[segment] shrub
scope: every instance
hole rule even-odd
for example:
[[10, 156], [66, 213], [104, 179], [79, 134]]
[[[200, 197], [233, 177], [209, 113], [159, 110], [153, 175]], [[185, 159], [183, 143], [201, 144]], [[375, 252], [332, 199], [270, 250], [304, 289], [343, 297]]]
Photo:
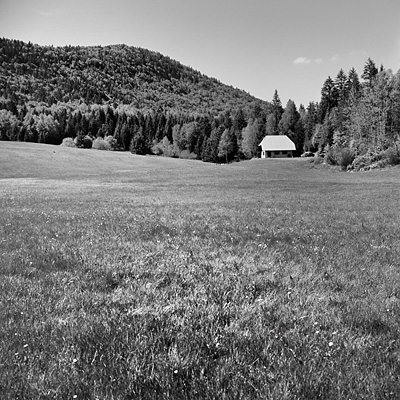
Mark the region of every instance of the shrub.
[[174, 147], [170, 142], [167, 137], [164, 137], [163, 140], [158, 143], [155, 143], [152, 148], [152, 150], [153, 154], [158, 155], [162, 155], [168, 157], [177, 157], [176, 151]]
[[119, 149], [118, 143], [117, 140], [114, 136], [110, 135], [106, 137], [103, 139], [109, 143], [112, 150], [116, 150]]
[[99, 137], [95, 139], [92, 144], [92, 148], [96, 149], [97, 150], [111, 150], [111, 145], [109, 141], [105, 140], [100, 137]]
[[383, 159], [381, 160], [380, 160], [370, 166], [370, 169], [377, 169], [386, 167], [388, 164], [388, 160], [384, 159]]
[[387, 161], [389, 165], [396, 165], [400, 164], [400, 154], [399, 150], [395, 147], [389, 147], [385, 152], [385, 158]]
[[355, 158], [355, 156], [352, 150], [348, 148], [344, 148], [340, 150], [340, 151], [338, 159], [339, 165], [343, 168], [341, 169], [346, 169], [348, 166], [352, 164]]
[[90, 149], [92, 146], [93, 142], [91, 137], [87, 135], [86, 136], [80, 135], [78, 135], [74, 140], [76, 147]]
[[75, 147], [75, 144], [73, 138], [69, 137], [68, 138], [64, 138], [61, 144], [62, 145], [68, 147]]
[[324, 158], [325, 162], [330, 165], [338, 165], [337, 154], [335, 150], [336, 149], [330, 148], [326, 151]]
[[323, 163], [324, 159], [322, 157], [316, 156], [311, 160], [314, 162], [314, 165], [318, 165]]
[[384, 158], [384, 153], [379, 153], [373, 152], [369, 149], [368, 151], [355, 157], [351, 165], [351, 168], [357, 171], [360, 170], [364, 170], [369, 169], [369, 166], [376, 163]]
[[194, 153], [192, 153], [187, 150], [180, 151], [179, 158], [184, 159], [196, 159], [197, 157], [198, 156]]

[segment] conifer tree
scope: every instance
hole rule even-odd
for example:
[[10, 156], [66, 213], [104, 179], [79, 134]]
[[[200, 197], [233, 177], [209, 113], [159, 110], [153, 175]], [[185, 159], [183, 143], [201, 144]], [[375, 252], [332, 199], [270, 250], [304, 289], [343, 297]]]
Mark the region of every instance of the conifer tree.
[[266, 130], [266, 135], [278, 135], [279, 133], [279, 122], [277, 123], [276, 117], [274, 113], [270, 113], [267, 118], [265, 132]]
[[337, 93], [337, 98], [339, 107], [340, 106], [344, 106], [345, 103], [348, 96], [348, 78], [346, 74], [343, 69], [340, 69], [335, 79], [334, 83]]
[[212, 131], [210, 137], [207, 142], [207, 146], [204, 154], [203, 161], [218, 163], [219, 161], [219, 157], [218, 155], [219, 151], [218, 147], [219, 145], [220, 139], [224, 130], [224, 126], [217, 126], [212, 129]]
[[322, 123], [325, 119], [326, 115], [328, 115], [333, 108], [337, 106], [338, 98], [338, 92], [334, 82], [329, 75], [325, 81], [321, 90], [321, 99], [319, 107], [319, 122]]
[[143, 128], [141, 127], [140, 127], [137, 133], [132, 137], [130, 145], [130, 149], [131, 153], [137, 154], [139, 155], [143, 155], [147, 153], [146, 139], [143, 132]]
[[310, 102], [304, 115], [302, 120], [302, 124], [304, 131], [304, 138], [303, 151], [309, 151], [313, 150], [312, 139], [314, 129], [318, 121], [317, 110], [316, 105], [312, 102]]
[[369, 57], [364, 66], [363, 74], [361, 76], [365, 83], [368, 87], [372, 87], [376, 76], [378, 74], [378, 70], [376, 66], [374, 61], [370, 58]]
[[360, 93], [361, 85], [360, 83], [358, 74], [354, 67], [349, 71], [348, 75], [347, 86], [348, 95], [354, 99], [359, 97]]
[[276, 126], [274, 130], [277, 132], [278, 132], [278, 125], [281, 117], [283, 113], [283, 109], [281, 101], [277, 90], [275, 90], [272, 101], [272, 113], [274, 113]]

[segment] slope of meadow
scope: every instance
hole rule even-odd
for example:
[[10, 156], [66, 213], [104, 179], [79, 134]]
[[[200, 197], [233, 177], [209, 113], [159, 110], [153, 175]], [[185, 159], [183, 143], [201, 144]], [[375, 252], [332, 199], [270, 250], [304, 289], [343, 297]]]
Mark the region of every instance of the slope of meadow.
[[306, 159], [255, 160], [223, 166], [192, 161], [22, 143], [0, 142], [0, 391], [3, 399], [225, 399], [329, 399], [360, 398], [377, 399], [398, 398], [400, 369], [400, 173], [399, 169], [354, 174], [316, 167]]

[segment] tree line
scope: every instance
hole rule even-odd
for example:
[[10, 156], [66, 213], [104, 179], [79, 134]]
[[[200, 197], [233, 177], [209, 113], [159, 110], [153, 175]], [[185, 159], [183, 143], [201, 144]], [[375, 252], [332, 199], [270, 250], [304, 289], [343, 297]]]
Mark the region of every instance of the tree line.
[[400, 127], [400, 72], [394, 73], [382, 66], [378, 68], [373, 60], [367, 59], [360, 78], [354, 67], [347, 74], [342, 68], [333, 79], [329, 76], [322, 85], [320, 101], [299, 107], [291, 100], [283, 107], [276, 89], [270, 101], [261, 101], [244, 92], [222, 84], [157, 53], [126, 46], [52, 48], [0, 38], [0, 140], [11, 140], [58, 144], [70, 137], [78, 147], [86, 143], [83, 139], [112, 138], [112, 148], [139, 154], [153, 154], [174, 157], [193, 158], [209, 162], [227, 162], [259, 156], [259, 144], [265, 135], [286, 135], [295, 142], [297, 156], [309, 150], [325, 157], [329, 163], [339, 163], [346, 153], [351, 162], [358, 157], [363, 157], [370, 161], [379, 160], [380, 154], [389, 150], [398, 154]]

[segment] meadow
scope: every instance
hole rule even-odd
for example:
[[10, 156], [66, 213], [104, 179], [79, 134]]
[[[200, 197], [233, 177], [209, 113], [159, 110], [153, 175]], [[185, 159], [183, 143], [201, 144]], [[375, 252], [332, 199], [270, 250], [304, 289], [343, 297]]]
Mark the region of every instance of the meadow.
[[0, 142], [0, 399], [400, 399], [400, 167], [360, 173], [348, 173], [314, 164], [309, 159], [253, 160], [221, 166], [194, 161], [24, 143]]

